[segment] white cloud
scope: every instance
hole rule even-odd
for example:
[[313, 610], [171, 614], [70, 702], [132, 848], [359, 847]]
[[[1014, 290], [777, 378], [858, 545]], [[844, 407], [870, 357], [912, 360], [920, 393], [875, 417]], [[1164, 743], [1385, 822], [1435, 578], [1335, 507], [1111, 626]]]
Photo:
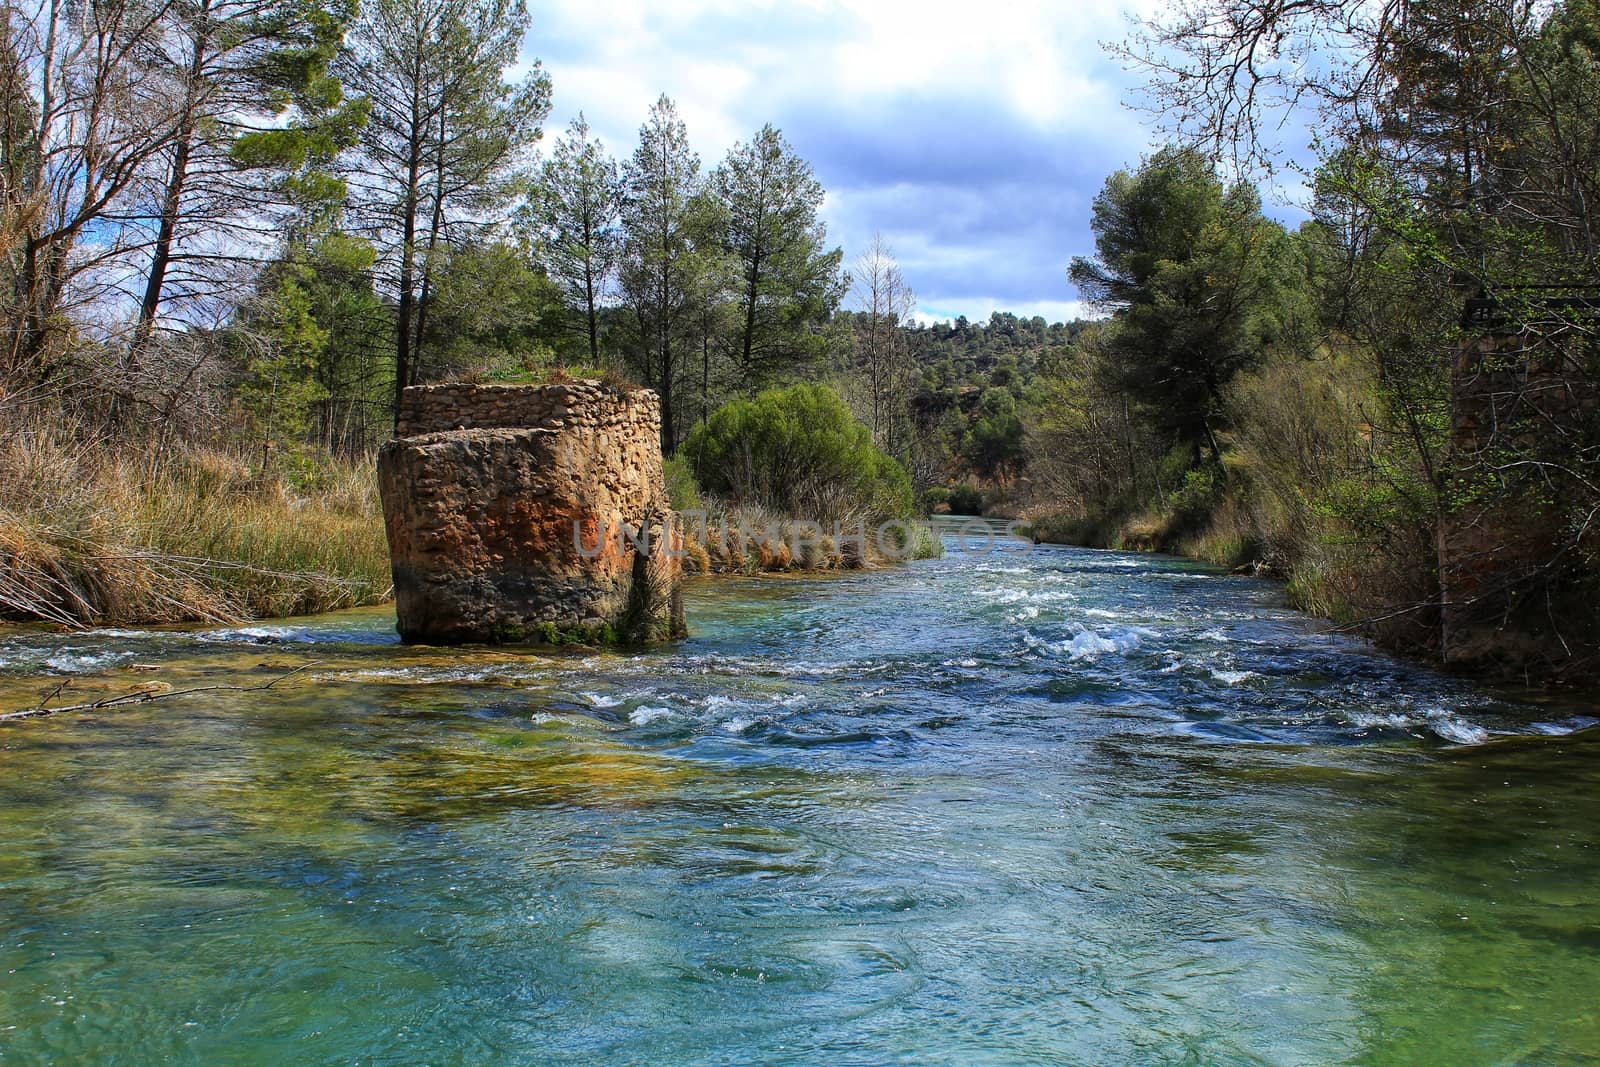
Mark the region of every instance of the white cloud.
[[[1065, 264], [1087, 248], [1088, 201], [1108, 172], [1135, 161], [1150, 143], [1136, 116], [1119, 106], [1129, 78], [1098, 44], [1123, 35], [1128, 2], [1012, 0], [1001, 10], [976, 11], [969, 0], [553, 0], [540, 6], [524, 54], [542, 58], [556, 85], [551, 137], [581, 110], [619, 159], [630, 154], [648, 109], [663, 91], [675, 100], [707, 168], [768, 120], [784, 128], [831, 192], [823, 215], [850, 261], [879, 228], [887, 233], [914, 288], [935, 306], [984, 319], [995, 306], [1010, 310], [1072, 307]], [[1146, 11], [1160, 0], [1131, 0]]]
[[986, 322], [994, 312], [1009, 312], [1021, 318], [1043, 317], [1048, 323], [1068, 322], [1081, 319], [1086, 320], [1100, 317], [1094, 308], [1085, 302], [1076, 300], [1014, 301], [1001, 300], [994, 297], [971, 296], [958, 298], [950, 309], [918, 308], [913, 317], [921, 326], [951, 321], [964, 314], [970, 322], [979, 323]]

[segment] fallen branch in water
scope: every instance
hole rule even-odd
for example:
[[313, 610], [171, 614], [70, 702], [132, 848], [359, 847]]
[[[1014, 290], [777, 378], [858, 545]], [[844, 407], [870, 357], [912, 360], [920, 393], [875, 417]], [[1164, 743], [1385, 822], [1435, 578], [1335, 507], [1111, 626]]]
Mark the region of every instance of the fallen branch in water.
[[52, 707], [48, 706], [68, 685], [69, 681], [63, 681], [43, 697], [41, 703], [36, 707], [0, 714], [0, 723], [151, 702], [157, 700], [210, 692], [225, 692], [248, 693], [269, 690], [281, 683], [318, 665], [317, 663], [308, 663], [278, 676], [265, 683], [256, 686], [212, 685], [165, 691], [140, 690], [81, 704]]

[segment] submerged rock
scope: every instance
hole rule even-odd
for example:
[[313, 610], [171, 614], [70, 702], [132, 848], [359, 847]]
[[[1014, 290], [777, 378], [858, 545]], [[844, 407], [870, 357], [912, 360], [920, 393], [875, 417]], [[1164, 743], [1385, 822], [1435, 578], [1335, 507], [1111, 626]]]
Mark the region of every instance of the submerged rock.
[[671, 552], [673, 520], [663, 478], [658, 399], [650, 390], [617, 388], [594, 380], [539, 386], [438, 385], [406, 389], [397, 437], [379, 452], [379, 481], [392, 560], [399, 630], [405, 641], [428, 643], [606, 643], [648, 641], [678, 635], [683, 630], [677, 553]]

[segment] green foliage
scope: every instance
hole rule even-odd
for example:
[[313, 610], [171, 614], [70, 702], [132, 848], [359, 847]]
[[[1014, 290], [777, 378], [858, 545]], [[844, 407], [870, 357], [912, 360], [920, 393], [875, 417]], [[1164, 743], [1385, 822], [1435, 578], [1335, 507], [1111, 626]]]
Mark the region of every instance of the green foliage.
[[982, 514], [985, 501], [981, 489], [961, 483], [950, 490], [948, 500], [952, 515], [977, 516]]
[[687, 131], [672, 100], [663, 95], [652, 108], [633, 156], [624, 170], [625, 202], [622, 216], [625, 235], [620, 285], [630, 331], [621, 339], [635, 375], [655, 388], [661, 400], [663, 452], [671, 452], [679, 440], [678, 409], [674, 388], [683, 373], [693, 332], [696, 293], [704, 291], [718, 259], [707, 218], [715, 209], [704, 194], [700, 160], [690, 145]]
[[691, 434], [682, 451], [698, 473], [701, 486], [736, 502], [756, 502], [779, 512], [828, 523], [853, 514], [880, 517], [911, 515], [914, 505], [910, 480], [902, 466], [873, 446], [868, 429], [857, 421], [835, 391], [826, 386], [804, 384], [764, 392], [752, 400], [735, 401], [721, 408]]
[[621, 252], [621, 234], [616, 225], [622, 207], [623, 187], [617, 165], [598, 140], [591, 140], [587, 122], [580, 112], [542, 169], [540, 179], [529, 200], [529, 213], [538, 234], [543, 257], [552, 278], [561, 288], [571, 327], [587, 342], [587, 358], [593, 363], [600, 363], [600, 311]]
[[996, 387], [984, 391], [979, 407], [979, 415], [966, 440], [965, 454], [979, 476], [1002, 482], [1024, 463], [1024, 426], [1019, 416], [1015, 399], [1006, 388]]
[[924, 493], [924, 505], [927, 511], [931, 513], [942, 507], [949, 507], [952, 497], [952, 490], [942, 486], [935, 486], [927, 489]]
[[704, 505], [699, 492], [699, 487], [692, 467], [684, 455], [678, 454], [667, 458], [664, 463], [664, 473], [667, 491], [673, 510], [679, 513], [701, 510]]
[[725, 211], [727, 244], [737, 262], [736, 323], [733, 344], [739, 374], [752, 384], [761, 385], [779, 376], [794, 376], [817, 362], [824, 353], [821, 328], [838, 305], [845, 288], [840, 269], [842, 250], [825, 250], [826, 228], [817, 215], [825, 194], [809, 168], [775, 128], [767, 124], [748, 144], [737, 144], [711, 178], [713, 188]]
[[533, 265], [521, 249], [500, 241], [441, 250], [430, 268], [432, 287], [425, 305], [421, 374], [442, 379], [491, 375], [508, 367], [517, 369], [546, 363], [552, 350], [550, 342], [561, 335], [563, 313], [560, 293], [544, 272]]
[[283, 448], [294, 437], [314, 437], [331, 451], [353, 454], [375, 444], [389, 422], [383, 408], [390, 391], [390, 367], [384, 356], [393, 329], [390, 314], [372, 288], [369, 275], [374, 252], [365, 240], [331, 233], [311, 247], [292, 248], [262, 271], [255, 298], [242, 310], [228, 333], [241, 363], [239, 398], [260, 436]]
[[227, 152], [235, 168], [262, 173], [284, 204], [286, 237], [292, 241], [308, 241], [337, 222], [349, 187], [334, 171], [335, 160], [358, 142], [371, 103], [364, 97], [348, 98], [333, 66], [357, 7], [351, 0], [286, 0], [227, 15], [212, 9], [195, 28], [203, 35], [212, 35], [217, 18], [228, 18], [228, 38], [237, 43], [239, 67], [213, 75], [227, 80], [225, 95], [255, 93], [255, 105], [277, 117], [288, 111], [290, 121], [273, 121], [240, 131], [235, 113], [207, 128], [234, 131]]
[[117, 49], [145, 55], [144, 81], [185, 86], [180, 103], [156, 105], [175, 108], [169, 163], [149, 193], [158, 208], [139, 310], [140, 346], [148, 346], [164, 304], [169, 315], [191, 301], [197, 278], [231, 268], [232, 255], [217, 252], [215, 231], [259, 213], [260, 189], [271, 188], [286, 209], [290, 230], [307, 216], [322, 221], [336, 217], [345, 189], [332, 170], [338, 154], [352, 145], [366, 114], [363, 103], [345, 103], [340, 83], [330, 70], [355, 9], [345, 0], [217, 0], [213, 3], [160, 5], [150, 9], [150, 27], [163, 35], [161, 47], [144, 49], [128, 41]]
[[928, 524], [918, 523], [912, 526], [910, 534], [911, 542], [908, 549], [903, 552], [903, 558], [907, 560], [915, 560], [938, 559], [943, 557], [945, 550], [943, 539]]
[[285, 439], [302, 437], [310, 427], [314, 404], [328, 396], [315, 375], [330, 335], [314, 319], [314, 299], [309, 290], [311, 269], [303, 264], [284, 264], [263, 292], [257, 332], [247, 340], [244, 376], [240, 388], [240, 400], [265, 439], [281, 446]]
[[1147, 407], [1158, 427], [1198, 455], [1203, 446], [1220, 462], [1218, 437], [1224, 389], [1236, 373], [1257, 363], [1287, 329], [1299, 267], [1294, 246], [1281, 227], [1262, 217], [1257, 192], [1245, 183], [1225, 189], [1206, 158], [1194, 151], [1170, 148], [1158, 152], [1135, 173], [1114, 173], [1093, 205], [1097, 258], [1076, 258], [1070, 277], [1089, 298], [1113, 312], [1115, 327], [1108, 340], [1121, 389]]
[[396, 296], [393, 381], [397, 391], [423, 380], [425, 370], [451, 366], [452, 353], [436, 351], [437, 333], [430, 335], [428, 322], [433, 273], [453, 250], [481, 242], [489, 223], [502, 219], [526, 190], [524, 167], [550, 109], [551, 82], [536, 60], [514, 82], [506, 76], [521, 63], [520, 48], [530, 20], [524, 0], [369, 0], [362, 5], [337, 69], [347, 85], [370, 100], [353, 172], [351, 206], [377, 240], [387, 286]]

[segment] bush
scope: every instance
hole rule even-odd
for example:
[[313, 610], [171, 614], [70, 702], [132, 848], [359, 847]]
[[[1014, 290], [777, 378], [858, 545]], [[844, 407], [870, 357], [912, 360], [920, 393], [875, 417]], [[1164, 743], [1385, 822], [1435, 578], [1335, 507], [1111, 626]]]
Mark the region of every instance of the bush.
[[936, 511], [942, 506], [946, 506], [950, 504], [952, 494], [950, 489], [943, 487], [933, 487], [925, 491], [924, 498], [924, 507], [930, 514]]
[[914, 496], [909, 477], [899, 464], [876, 448], [866, 427], [856, 420], [836, 392], [823, 385], [801, 384], [726, 404], [692, 433], [680, 453], [692, 464], [704, 489], [741, 504], [757, 504], [785, 514], [827, 523], [853, 516], [902, 517], [913, 513]]
[[681, 453], [666, 459], [664, 463], [665, 484], [673, 510], [680, 513], [701, 510], [703, 506], [697, 482], [690, 464]]
[[1358, 624], [1388, 646], [1430, 651], [1437, 632], [1437, 502], [1428, 469], [1441, 452], [1445, 423], [1421, 424], [1415, 437], [1393, 406], [1397, 396], [1381, 381], [1367, 359], [1344, 353], [1314, 360], [1281, 360], [1239, 378], [1230, 390], [1241, 463], [1248, 477], [1253, 524], [1266, 561], [1287, 578], [1290, 604], [1348, 625]]
[[977, 488], [966, 485], [959, 485], [952, 489], [948, 500], [952, 514], [958, 515], [977, 516], [982, 514], [984, 503], [983, 493]]

